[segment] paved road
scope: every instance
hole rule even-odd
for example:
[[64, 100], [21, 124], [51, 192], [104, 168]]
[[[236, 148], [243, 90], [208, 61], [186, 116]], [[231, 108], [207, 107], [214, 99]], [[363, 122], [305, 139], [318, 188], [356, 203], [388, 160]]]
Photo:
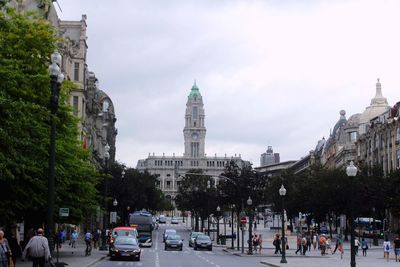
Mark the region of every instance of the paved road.
[[[154, 241], [152, 248], [143, 248], [140, 262], [132, 261], [110, 261], [108, 258], [95, 264], [94, 266], [99, 267], [124, 266], [143, 266], [166, 267], [170, 266], [179, 267], [220, 267], [227, 266], [231, 267], [254, 266], [264, 266], [260, 263], [260, 259], [256, 257], [250, 258], [240, 257], [234, 256], [229, 253], [225, 252], [223, 247], [214, 247], [212, 251], [202, 250], [195, 251], [194, 249], [188, 246], [188, 240], [190, 231], [183, 224], [173, 225], [166, 224], [168, 225], [160, 225], [159, 229], [153, 233]], [[162, 234], [165, 228], [172, 228], [177, 230], [177, 233], [181, 235], [184, 240], [184, 244], [183, 251], [164, 251], [164, 244], [162, 241]]]

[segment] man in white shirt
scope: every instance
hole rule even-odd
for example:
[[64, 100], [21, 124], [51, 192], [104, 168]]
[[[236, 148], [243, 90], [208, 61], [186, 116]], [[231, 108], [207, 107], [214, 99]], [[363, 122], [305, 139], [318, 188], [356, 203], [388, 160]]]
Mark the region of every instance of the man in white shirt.
[[32, 267], [43, 267], [45, 266], [45, 262], [51, 258], [48, 242], [47, 238], [43, 236], [43, 230], [44, 229], [40, 228], [37, 231], [37, 235], [31, 238], [25, 248], [23, 252], [22, 259], [24, 259], [28, 256], [32, 259], [33, 263]]

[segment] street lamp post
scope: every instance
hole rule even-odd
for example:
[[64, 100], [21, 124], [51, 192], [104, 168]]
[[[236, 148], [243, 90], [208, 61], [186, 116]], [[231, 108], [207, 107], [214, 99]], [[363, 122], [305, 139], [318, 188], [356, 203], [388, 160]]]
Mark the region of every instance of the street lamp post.
[[118, 203], [117, 199], [114, 199], [113, 204], [115, 212], [115, 218], [112, 219], [114, 219], [113, 222], [113, 227], [114, 227], [117, 221], [117, 207]]
[[346, 169], [346, 173], [349, 178], [350, 176], [351, 184], [350, 207], [350, 221], [351, 241], [350, 239], [351, 245], [350, 243], [351, 251], [351, 258], [350, 265], [351, 267], [355, 267], [356, 266], [355, 253], [355, 248], [354, 244], [355, 240], [354, 229], [354, 203], [353, 199], [354, 191], [354, 178], [357, 174], [357, 167], [355, 167], [353, 161], [351, 161], [349, 165]]
[[282, 224], [282, 257], [280, 263], [287, 263], [286, 256], [285, 257], [286, 251], [286, 247], [285, 232], [285, 228], [284, 207], [284, 198], [286, 194], [286, 190], [282, 183], [280, 190], [279, 188], [279, 193], [282, 198], [282, 220], [281, 218]]
[[110, 147], [107, 142], [104, 148], [104, 155], [105, 165], [104, 169], [105, 177], [104, 184], [105, 182], [104, 189], [104, 194], [103, 198], [104, 204], [103, 225], [102, 236], [102, 244], [99, 249], [104, 251], [107, 250], [106, 239], [106, 232], [107, 226], [106, 228], [107, 222], [107, 205], [108, 185], [107, 177], [108, 167], [108, 161], [110, 157], [109, 151]]
[[220, 242], [219, 237], [219, 218], [220, 208], [218, 205], [216, 209], [217, 215], [216, 213], [217, 217], [216, 215], [217, 221], [217, 244], [221, 243]]
[[253, 222], [252, 205], [252, 200], [249, 195], [249, 197], [247, 201], [247, 205], [248, 205], [250, 209], [249, 214], [249, 232], [248, 247], [249, 245], [248, 253], [246, 254], [251, 255], [253, 254], [252, 239], [252, 226]]
[[[207, 193], [207, 226], [208, 236], [212, 237], [210, 235], [210, 222], [209, 207], [209, 196]], [[208, 190], [211, 188], [211, 184], [209, 179], [207, 182], [207, 192], [208, 194]]]
[[49, 155], [48, 178], [48, 193], [46, 221], [47, 222], [46, 231], [46, 235], [48, 239], [51, 251], [51, 255], [53, 253], [54, 245], [53, 233], [54, 229], [54, 205], [55, 183], [55, 153], [56, 131], [55, 115], [56, 115], [58, 108], [58, 100], [60, 88], [62, 82], [64, 78], [60, 68], [62, 59], [60, 54], [58, 52], [54, 52], [51, 56], [51, 64], [49, 67], [49, 72], [51, 79], [51, 86], [50, 109], [51, 113], [50, 118], [51, 127], [50, 136]]
[[126, 222], [126, 226], [129, 226], [129, 216], [130, 206], [128, 205], [126, 209], [127, 211], [127, 213], [126, 218], [127, 216]]
[[234, 237], [233, 239], [234, 233], [234, 214], [235, 204], [233, 204], [231, 208], [232, 208], [231, 211], [231, 249], [234, 249]]

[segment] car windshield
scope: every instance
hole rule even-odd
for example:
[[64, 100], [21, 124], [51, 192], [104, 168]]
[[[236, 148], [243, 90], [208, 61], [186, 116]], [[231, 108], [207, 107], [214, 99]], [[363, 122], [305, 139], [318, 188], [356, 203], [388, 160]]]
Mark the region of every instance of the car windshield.
[[193, 232], [192, 234], [191, 232], [191, 237], [194, 238], [195, 238], [199, 235], [202, 235], [204, 233], [200, 232]]
[[204, 235], [198, 235], [196, 239], [201, 240], [210, 240], [210, 238], [208, 236]]
[[166, 238], [169, 240], [179, 240], [182, 238], [178, 235], [170, 235]]
[[176, 234], [176, 231], [174, 230], [166, 230], [165, 232], [165, 236], [166, 235]]
[[123, 236], [127, 236], [136, 237], [137, 236], [136, 231], [137, 230], [124, 230], [120, 229], [118, 230], [114, 230], [113, 232], [113, 236], [115, 237]]
[[116, 237], [115, 244], [118, 245], [137, 245], [137, 240], [135, 238], [125, 237], [118, 237], [117, 239]]

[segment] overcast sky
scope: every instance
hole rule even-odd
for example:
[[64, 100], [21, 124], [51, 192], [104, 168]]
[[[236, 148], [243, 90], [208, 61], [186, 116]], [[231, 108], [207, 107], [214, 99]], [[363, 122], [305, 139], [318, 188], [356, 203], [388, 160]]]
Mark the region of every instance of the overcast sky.
[[318, 140], [327, 136], [339, 118], [339, 110], [345, 109], [347, 119], [353, 114], [363, 112], [374, 96], [376, 79], [381, 78], [383, 94], [392, 106], [399, 100], [400, 78], [400, 15], [400, 0], [321, 1], [305, 0], [253, 0], [141, 0], [58, 0], [62, 10], [58, 12], [62, 20], [80, 20], [82, 14], [87, 14], [88, 67], [99, 78], [100, 86], [112, 99], [116, 112], [118, 133], [116, 146], [117, 152], [116, 159], [132, 167], [136, 167], [137, 160], [146, 158], [150, 152], [159, 155], [183, 155], [183, 138], [184, 116], [187, 98], [195, 78], [203, 98], [206, 117], [206, 155], [240, 155], [259, 167], [260, 155], [270, 146], [279, 153], [282, 161], [299, 159], [315, 148]]

